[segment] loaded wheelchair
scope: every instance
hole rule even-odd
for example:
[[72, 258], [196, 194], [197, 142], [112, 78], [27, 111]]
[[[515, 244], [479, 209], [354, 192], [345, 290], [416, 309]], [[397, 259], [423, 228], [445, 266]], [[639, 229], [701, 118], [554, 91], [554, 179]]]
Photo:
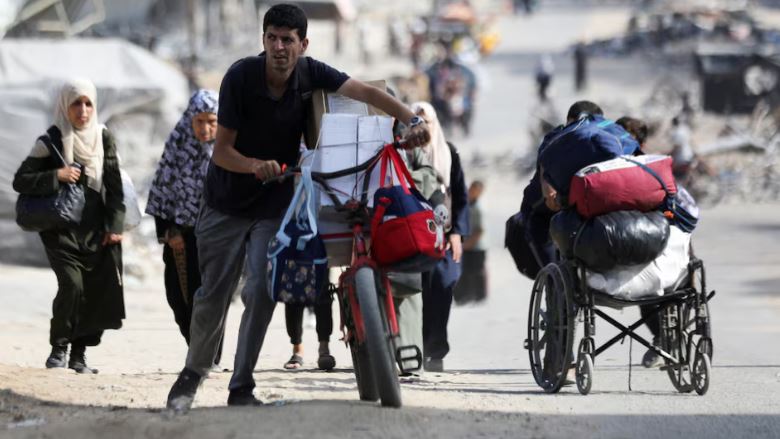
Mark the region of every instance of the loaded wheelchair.
[[[577, 390], [585, 396], [592, 389], [595, 359], [611, 346], [628, 336], [653, 351], [665, 360], [663, 366], [676, 390], [682, 393], [696, 391], [700, 396], [706, 393], [710, 384], [713, 349], [708, 302], [715, 295], [715, 291], [707, 292], [705, 267], [702, 261], [691, 256], [687, 270], [678, 286], [666, 290], [664, 295], [639, 300], [623, 300], [588, 287], [586, 266], [576, 259], [565, 259], [549, 264], [542, 268], [535, 278], [530, 301], [528, 323], [528, 337], [525, 341], [525, 347], [529, 352], [532, 373], [538, 385], [547, 393], [557, 393], [564, 384], [569, 370], [575, 369]], [[604, 312], [599, 307], [619, 309], [641, 305], [656, 305], [655, 309], [629, 326], [625, 326]], [[660, 346], [655, 346], [634, 331], [652, 318], [660, 318]], [[597, 316], [616, 328], [621, 332], [598, 347], [595, 340]], [[584, 325], [583, 335], [574, 352], [576, 327], [580, 322]]]

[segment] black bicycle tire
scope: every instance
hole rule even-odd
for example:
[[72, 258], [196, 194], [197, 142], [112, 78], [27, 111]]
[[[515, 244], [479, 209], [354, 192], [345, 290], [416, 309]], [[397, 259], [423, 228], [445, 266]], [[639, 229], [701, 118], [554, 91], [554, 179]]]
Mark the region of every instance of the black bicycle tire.
[[356, 341], [350, 342], [350, 349], [352, 356], [354, 371], [360, 399], [364, 401], [376, 402], [379, 398], [378, 392], [365, 346], [359, 346]]
[[395, 366], [395, 354], [392, 349], [391, 336], [381, 302], [378, 298], [376, 282], [373, 269], [369, 267], [361, 267], [355, 274], [356, 292], [362, 316], [365, 335], [365, 342], [372, 371], [381, 402], [383, 406], [399, 408], [402, 404], [398, 376]]

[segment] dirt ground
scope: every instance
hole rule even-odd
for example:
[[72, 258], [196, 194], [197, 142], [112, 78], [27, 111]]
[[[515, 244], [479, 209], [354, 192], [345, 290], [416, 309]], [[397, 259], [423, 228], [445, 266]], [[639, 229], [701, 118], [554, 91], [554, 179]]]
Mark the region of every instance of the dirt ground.
[[[379, 438], [412, 437], [445, 438], [641, 437], [648, 438], [691, 437], [780, 437], [780, 352], [777, 347], [780, 312], [780, 246], [780, 203], [756, 204], [750, 198], [704, 210], [695, 238], [696, 250], [708, 268], [710, 285], [719, 292], [712, 304], [716, 348], [711, 389], [706, 397], [675, 393], [665, 373], [639, 366], [643, 349], [626, 341], [597, 358], [592, 395], [582, 397], [570, 386], [555, 396], [542, 393], [529, 372], [527, 351], [523, 350], [531, 282], [519, 275], [503, 245], [503, 223], [519, 206], [524, 178], [488, 167], [468, 169], [469, 178], [482, 177], [488, 185], [483, 203], [488, 231], [490, 295], [485, 304], [454, 307], [450, 322], [451, 352], [445, 360], [446, 373], [426, 373], [402, 382], [403, 409], [387, 409], [359, 401], [348, 353], [336, 332], [331, 341], [338, 368], [328, 373], [315, 370], [316, 333], [307, 314], [304, 339], [307, 349], [303, 371], [290, 372], [281, 369], [290, 352], [282, 311], [275, 314], [256, 369], [257, 396], [268, 404], [259, 408], [225, 408], [230, 372], [215, 373], [202, 385], [190, 414], [175, 416], [164, 409], [166, 395], [185, 359], [186, 347], [164, 298], [159, 252], [151, 252], [147, 264], [159, 267], [144, 279], [128, 277], [125, 292], [127, 315], [123, 329], [106, 333], [100, 346], [87, 350], [88, 362], [101, 373], [88, 376], [42, 367], [48, 352], [48, 320], [57, 283], [50, 269], [0, 265], [0, 438], [195, 438], [303, 437]], [[529, 18], [508, 19], [502, 26], [503, 45], [485, 64], [494, 88], [485, 89], [472, 140], [458, 143], [466, 163], [477, 150], [498, 156], [527, 137], [523, 103], [518, 111], [519, 96], [532, 89], [531, 73], [540, 50], [563, 51], [563, 41], [581, 37], [584, 25], [578, 16], [554, 11]], [[638, 100], [633, 75], [641, 66], [610, 78], [596, 69], [590, 94]], [[242, 305], [235, 302], [229, 314], [222, 366], [231, 367]], [[624, 323], [638, 316], [636, 308], [614, 312], [614, 317]], [[567, 104], [575, 97], [567, 89], [559, 80], [558, 95]], [[600, 342], [615, 334], [602, 325], [598, 332]], [[611, 13], [601, 20], [616, 25]], [[601, 59], [595, 69], [609, 65]], [[512, 88], [500, 86], [514, 80]]]

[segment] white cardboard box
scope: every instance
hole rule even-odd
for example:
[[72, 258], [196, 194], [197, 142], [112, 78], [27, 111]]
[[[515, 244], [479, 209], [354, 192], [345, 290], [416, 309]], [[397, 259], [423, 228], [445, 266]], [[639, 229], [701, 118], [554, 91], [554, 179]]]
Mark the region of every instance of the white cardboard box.
[[[392, 118], [384, 116], [361, 116], [350, 114], [336, 114], [326, 113], [322, 117], [320, 146], [314, 153], [311, 169], [315, 172], [333, 172], [357, 166], [365, 162], [375, 155], [386, 144], [392, 142]], [[352, 199], [361, 199], [366, 173], [362, 172], [327, 181], [342, 204]], [[370, 176], [371, 180], [367, 196], [370, 208], [373, 204], [373, 195], [379, 184], [379, 167], [376, 166]], [[333, 206], [333, 202], [327, 194], [322, 193], [319, 198], [321, 206]]]

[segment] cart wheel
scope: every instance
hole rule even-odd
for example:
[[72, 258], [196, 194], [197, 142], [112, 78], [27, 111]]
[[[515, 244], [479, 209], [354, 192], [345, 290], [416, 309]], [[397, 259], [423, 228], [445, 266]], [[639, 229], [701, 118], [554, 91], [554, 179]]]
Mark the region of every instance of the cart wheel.
[[576, 367], [576, 384], [579, 391], [582, 395], [587, 395], [591, 390], [593, 379], [593, 362], [591, 354], [579, 352]]
[[711, 362], [708, 354], [697, 350], [691, 371], [692, 384], [695, 391], [700, 395], [705, 395], [707, 392], [709, 387], [711, 374]]

